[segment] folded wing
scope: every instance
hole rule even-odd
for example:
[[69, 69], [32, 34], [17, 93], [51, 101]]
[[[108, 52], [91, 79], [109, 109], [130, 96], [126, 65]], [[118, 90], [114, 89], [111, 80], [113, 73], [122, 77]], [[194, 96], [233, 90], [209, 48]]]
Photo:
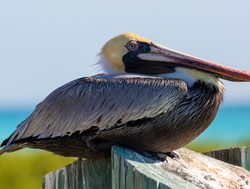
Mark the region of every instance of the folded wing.
[[69, 136], [76, 132], [81, 133], [93, 127], [97, 127], [101, 130], [111, 128], [118, 124], [123, 124], [131, 121], [135, 121], [140, 119], [154, 117], [173, 110], [183, 99], [187, 92], [187, 87], [184, 81], [178, 80], [169, 80], [162, 78], [104, 78], [89, 77], [78, 79], [68, 83], [52, 92], [45, 100], [40, 103], [29, 117], [19, 124], [15, 132], [1, 144], [6, 148], [10, 145], [25, 142], [25, 139], [43, 139], [56, 137]]

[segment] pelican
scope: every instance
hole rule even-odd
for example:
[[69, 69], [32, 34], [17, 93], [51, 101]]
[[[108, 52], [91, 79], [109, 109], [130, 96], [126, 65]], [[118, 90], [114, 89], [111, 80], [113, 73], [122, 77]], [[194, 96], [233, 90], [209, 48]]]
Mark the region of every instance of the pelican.
[[124, 33], [108, 41], [103, 47], [100, 54], [100, 63], [106, 73], [88, 77], [79, 78], [60, 87], [47, 96], [35, 109], [32, 114], [19, 124], [13, 134], [2, 143], [0, 154], [15, 151], [26, 147], [42, 149], [53, 152], [60, 155], [94, 159], [109, 156], [112, 145], [120, 145], [141, 151], [156, 153], [170, 153], [192, 141], [208, 127], [215, 117], [223, 98], [223, 86], [221, 79], [232, 81], [250, 81], [250, 73], [221, 65], [172, 50], [133, 33]]

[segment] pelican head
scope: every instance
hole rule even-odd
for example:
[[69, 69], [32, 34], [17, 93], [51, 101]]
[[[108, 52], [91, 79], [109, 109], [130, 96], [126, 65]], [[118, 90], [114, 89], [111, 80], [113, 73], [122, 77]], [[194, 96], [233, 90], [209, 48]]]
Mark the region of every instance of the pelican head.
[[217, 85], [220, 77], [221, 78], [232, 81], [250, 81], [250, 73], [214, 63], [210, 61], [205, 60], [169, 49], [133, 33], [124, 33], [108, 41], [103, 47], [101, 53], [103, 68], [109, 73], [114, 73], [118, 74], [127, 73], [132, 73], [170, 78], [182, 79], [186, 81], [189, 86], [199, 80]]

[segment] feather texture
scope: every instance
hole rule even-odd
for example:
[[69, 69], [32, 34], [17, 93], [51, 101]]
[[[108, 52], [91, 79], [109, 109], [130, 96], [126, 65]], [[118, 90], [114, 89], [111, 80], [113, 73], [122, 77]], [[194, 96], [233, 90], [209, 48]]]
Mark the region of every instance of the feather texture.
[[31, 115], [19, 125], [16, 130], [6, 142], [5, 146], [30, 138], [42, 139], [69, 136], [78, 131], [81, 133], [93, 127], [97, 127], [101, 130], [106, 129], [110, 129], [115, 126], [124, 124], [128, 122], [139, 120], [145, 118], [152, 118], [171, 111], [181, 102], [187, 91], [187, 86], [183, 81], [177, 80], [169, 80], [161, 78], [108, 78], [110, 79], [90, 77], [88, 78], [81, 78], [73, 81], [57, 89], [53, 92], [43, 101], [39, 104]]
[[39, 104], [31, 115], [19, 125], [14, 133], [2, 143], [3, 148], [0, 153], [9, 152], [17, 150], [26, 147], [45, 149], [61, 155], [88, 158], [100, 158], [109, 155], [110, 145], [117, 144], [141, 150], [164, 153], [173, 151], [185, 145], [191, 141], [207, 128], [214, 118], [216, 114], [223, 97], [223, 89], [222, 85], [215, 86], [198, 80], [193, 86], [188, 88], [185, 82], [177, 79], [151, 78], [138, 77], [136, 78], [116, 78], [118, 77], [105, 78], [100, 76], [81, 78], [73, 81], [57, 89], [53, 92], [43, 101]]

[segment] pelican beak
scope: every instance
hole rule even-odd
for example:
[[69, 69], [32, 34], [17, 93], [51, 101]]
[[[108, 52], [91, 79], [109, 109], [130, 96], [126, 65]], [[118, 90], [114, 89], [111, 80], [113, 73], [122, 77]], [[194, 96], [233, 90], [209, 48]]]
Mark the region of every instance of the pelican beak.
[[[144, 66], [140, 67], [140, 69], [143, 69], [141, 73], [146, 73], [161, 74], [165, 73], [174, 72], [175, 68], [180, 67], [199, 70], [205, 72], [206, 72], [221, 78], [232, 81], [250, 81], [250, 72], [244, 71], [229, 67], [221, 65], [205, 60], [184, 54], [168, 49], [157, 44], [151, 42], [149, 50], [146, 52], [140, 52], [137, 54], [137, 58], [139, 61], [141, 66], [143, 61]], [[146, 70], [147, 66], [150, 70]]]

